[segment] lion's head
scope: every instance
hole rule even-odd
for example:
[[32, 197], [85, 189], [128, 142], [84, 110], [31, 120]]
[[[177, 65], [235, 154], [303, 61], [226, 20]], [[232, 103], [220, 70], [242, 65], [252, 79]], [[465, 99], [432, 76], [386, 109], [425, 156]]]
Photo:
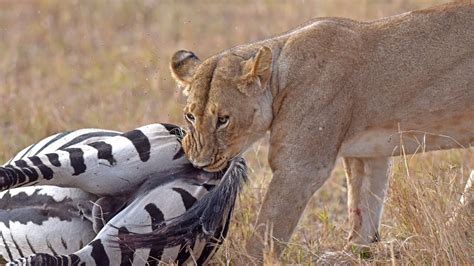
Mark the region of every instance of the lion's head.
[[231, 52], [221, 53], [202, 62], [191, 52], [182, 50], [175, 53], [172, 58], [170, 67], [173, 76], [189, 98], [183, 112], [188, 126], [187, 134], [183, 140], [183, 148], [188, 158], [195, 166], [211, 172], [222, 170], [230, 160], [241, 153], [268, 130], [272, 120], [271, 95], [268, 84], [271, 76], [272, 68], [272, 53], [270, 48], [263, 47], [254, 51], [252, 56], [246, 58]]

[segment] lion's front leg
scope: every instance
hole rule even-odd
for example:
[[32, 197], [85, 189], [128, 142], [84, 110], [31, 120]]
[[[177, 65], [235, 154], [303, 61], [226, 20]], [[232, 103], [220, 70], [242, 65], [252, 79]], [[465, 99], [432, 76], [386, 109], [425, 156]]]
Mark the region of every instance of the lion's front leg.
[[[338, 147], [342, 135], [322, 133], [318, 136], [307, 137], [308, 142], [303, 145], [295, 141], [288, 135], [283, 137], [272, 131], [269, 160], [273, 175], [258, 216], [256, 227], [256, 231], [247, 244], [247, 250], [253, 257], [262, 258], [262, 252], [265, 248], [263, 242], [265, 234], [271, 233], [273, 245], [273, 255], [278, 257], [285, 247], [298, 223], [307, 204], [313, 195], [324, 183], [330, 175], [337, 157]], [[336, 132], [344, 132], [338, 128]], [[333, 131], [328, 129], [328, 133]]]
[[346, 171], [346, 175], [348, 187], [348, 210], [350, 226], [349, 241], [349, 248], [352, 244], [364, 246], [379, 240], [379, 228], [388, 181], [390, 174], [390, 166], [391, 162], [390, 158], [383, 157], [381, 158], [344, 158], [344, 166]]
[[[247, 249], [251, 256], [261, 258], [262, 252], [267, 251], [264, 244], [265, 234], [267, 234], [267, 244], [271, 240], [274, 246], [274, 255], [278, 257], [288, 242], [307, 204], [312, 196], [324, 183], [330, 174], [331, 168], [329, 167], [315, 172], [311, 170], [291, 171], [278, 170], [274, 172], [272, 180], [269, 186], [259, 213], [254, 234], [247, 245]], [[272, 239], [268, 239], [269, 235], [271, 234]]]

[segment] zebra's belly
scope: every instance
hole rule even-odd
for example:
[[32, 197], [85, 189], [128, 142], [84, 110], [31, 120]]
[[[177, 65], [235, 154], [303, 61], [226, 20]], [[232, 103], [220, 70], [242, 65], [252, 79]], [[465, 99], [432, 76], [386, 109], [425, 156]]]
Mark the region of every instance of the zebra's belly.
[[80, 249], [92, 240], [95, 236], [91, 222], [87, 218], [96, 196], [77, 189], [70, 189], [48, 186], [33, 187], [12, 189], [0, 194], [0, 255], [9, 260], [37, 253], [67, 254], [72, 253]]

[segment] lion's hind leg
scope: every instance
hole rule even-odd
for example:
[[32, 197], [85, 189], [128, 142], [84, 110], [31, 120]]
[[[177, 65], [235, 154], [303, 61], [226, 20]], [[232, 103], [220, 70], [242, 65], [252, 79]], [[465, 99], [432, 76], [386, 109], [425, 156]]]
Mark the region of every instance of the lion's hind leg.
[[383, 157], [381, 158], [344, 158], [344, 166], [346, 171], [346, 175], [348, 187], [348, 210], [350, 226], [349, 240], [349, 244], [362, 245], [366, 245], [379, 240], [379, 227], [388, 183], [388, 179], [390, 175], [391, 158]]

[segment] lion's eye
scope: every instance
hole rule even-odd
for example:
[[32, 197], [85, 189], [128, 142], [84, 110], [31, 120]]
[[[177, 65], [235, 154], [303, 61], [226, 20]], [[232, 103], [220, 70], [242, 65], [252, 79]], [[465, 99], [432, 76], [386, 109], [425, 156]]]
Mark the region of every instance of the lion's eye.
[[194, 115], [191, 113], [186, 113], [185, 117], [187, 121], [191, 122], [189, 123], [194, 123], [195, 119]]
[[221, 116], [223, 117], [218, 117], [217, 126], [219, 128], [227, 126], [229, 121], [229, 116]]

